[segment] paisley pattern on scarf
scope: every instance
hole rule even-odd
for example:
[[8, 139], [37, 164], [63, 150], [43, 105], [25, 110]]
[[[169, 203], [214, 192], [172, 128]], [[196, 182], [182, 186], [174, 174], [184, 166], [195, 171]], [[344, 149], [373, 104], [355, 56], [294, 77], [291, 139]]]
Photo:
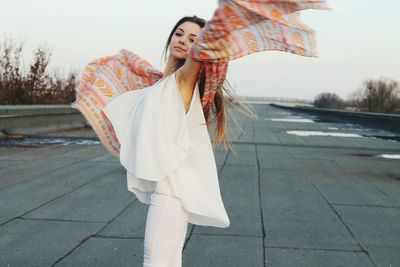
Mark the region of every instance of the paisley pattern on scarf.
[[[300, 21], [298, 11], [306, 9], [330, 9], [325, 1], [311, 0], [220, 0], [218, 6], [211, 19], [202, 30], [189, 53], [190, 58], [203, 62], [202, 71], [206, 72], [205, 90], [201, 102], [203, 110], [208, 110], [213, 104], [216, 91], [221, 89], [228, 70], [228, 61], [258, 52], [268, 50], [276, 50], [293, 53], [303, 56], [317, 56], [315, 41], [315, 32]], [[155, 68], [148, 62], [129, 50], [123, 49], [116, 55], [103, 57], [93, 61], [86, 65], [81, 74], [76, 91], [76, 101], [70, 106], [79, 109], [96, 133], [103, 144], [110, 153], [118, 157], [120, 145], [110, 122], [101, 110], [111, 99], [127, 91], [145, 88], [154, 84], [163, 77], [163, 72]]]
[[220, 0], [219, 5], [212, 17], [205, 26], [189, 52], [189, 56], [196, 60], [205, 63], [206, 79], [204, 95], [202, 99], [202, 107], [206, 109], [212, 105], [216, 90], [220, 89], [225, 79], [229, 61], [258, 52], [268, 50], [277, 50], [310, 57], [317, 57], [315, 38], [315, 32], [300, 21], [298, 10], [313, 9], [330, 10], [326, 1], [316, 0], [252, 0], [248, 1], [240, 0]]
[[148, 62], [129, 50], [123, 49], [116, 55], [103, 57], [95, 60], [87, 64], [81, 73], [78, 85], [75, 89], [76, 91], [76, 101], [70, 105], [78, 110], [82, 113], [97, 135], [107, 150], [113, 155], [118, 157], [120, 145], [112, 125], [102, 110], [111, 99], [130, 90], [135, 90], [145, 88], [151, 86], [161, 79], [163, 73], [154, 67]]

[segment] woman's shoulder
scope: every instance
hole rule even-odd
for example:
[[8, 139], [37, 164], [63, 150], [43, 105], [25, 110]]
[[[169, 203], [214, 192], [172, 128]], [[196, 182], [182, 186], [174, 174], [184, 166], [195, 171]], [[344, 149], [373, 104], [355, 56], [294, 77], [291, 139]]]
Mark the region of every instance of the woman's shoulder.
[[157, 82], [152, 85], [139, 89], [126, 92], [125, 94], [129, 93], [132, 94], [140, 94], [147, 95], [155, 93], [160, 89], [165, 87], [168, 82], [169, 84], [171, 76], [169, 75], [170, 76], [163, 77], [157, 81]]
[[176, 83], [174, 83], [174, 73], [173, 73], [163, 77], [154, 84], [151, 86], [142, 89], [145, 90], [148, 94], [152, 94], [163, 91], [163, 89], [167, 87], [169, 88], [176, 85]]

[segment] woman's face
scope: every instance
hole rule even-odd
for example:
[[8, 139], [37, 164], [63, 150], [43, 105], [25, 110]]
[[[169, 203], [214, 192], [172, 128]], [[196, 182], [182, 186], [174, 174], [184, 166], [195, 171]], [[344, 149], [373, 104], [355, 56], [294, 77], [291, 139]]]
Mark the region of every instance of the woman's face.
[[186, 59], [188, 53], [192, 44], [199, 34], [200, 34], [201, 28], [198, 24], [188, 21], [179, 25], [173, 35], [170, 42], [169, 46], [170, 56], [180, 59]]

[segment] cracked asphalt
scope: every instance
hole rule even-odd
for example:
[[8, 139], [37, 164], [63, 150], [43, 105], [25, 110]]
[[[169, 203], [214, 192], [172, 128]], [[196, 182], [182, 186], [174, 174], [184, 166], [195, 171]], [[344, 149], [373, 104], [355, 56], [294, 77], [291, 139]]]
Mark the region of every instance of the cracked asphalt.
[[[265, 104], [254, 104], [259, 120], [250, 119], [240, 115], [240, 122], [246, 133], [240, 133], [230, 123], [230, 130], [238, 155], [229, 153], [221, 148], [215, 154], [218, 167], [222, 198], [231, 221], [230, 227], [226, 229], [189, 224], [183, 255], [183, 266], [260, 266], [283, 267], [377, 266], [394, 267], [400, 265], [400, 159], [389, 159], [379, 155], [400, 155], [400, 142], [389, 138], [377, 138], [377, 136], [391, 136], [391, 133], [365, 127], [320, 119], [314, 122], [274, 120], [274, 118], [294, 118], [313, 119], [310, 115], [278, 108]], [[0, 266], [142, 266], [145, 220], [148, 206], [139, 202], [126, 187], [126, 174], [118, 159], [110, 154], [97, 142], [40, 143], [33, 137], [25, 142], [1, 142], [0, 147]], [[93, 140], [96, 136], [90, 128], [44, 134], [49, 140], [64, 137]], [[327, 136], [303, 136], [287, 133], [292, 130], [349, 133], [363, 133], [361, 137]]]

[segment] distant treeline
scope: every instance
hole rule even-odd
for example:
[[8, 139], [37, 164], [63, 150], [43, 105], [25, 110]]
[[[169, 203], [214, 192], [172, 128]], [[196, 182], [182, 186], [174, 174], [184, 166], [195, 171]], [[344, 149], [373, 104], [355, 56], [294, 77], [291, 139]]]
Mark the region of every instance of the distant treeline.
[[344, 109], [348, 110], [368, 112], [387, 113], [395, 113], [400, 114], [400, 90], [399, 83], [393, 79], [385, 78], [378, 79], [371, 79], [364, 81], [359, 89], [350, 94], [349, 99], [342, 99], [336, 94], [327, 92], [319, 94], [315, 99], [313, 103], [315, 107], [324, 108]]
[[[23, 43], [14, 41], [11, 37], [3, 37], [0, 40], [0, 104], [5, 105], [30, 104], [69, 104], [75, 101], [75, 88], [77, 84], [77, 80], [78, 70], [70, 71], [67, 75], [63, 75], [59, 70], [55, 70], [50, 74], [47, 69], [52, 53], [48, 47], [44, 46], [39, 47], [34, 53], [33, 60], [27, 69], [21, 68], [21, 53], [23, 49]], [[336, 93], [325, 92], [317, 95], [311, 104], [320, 108], [325, 108], [344, 109], [358, 111], [389, 113], [400, 113], [400, 90], [398, 81], [387, 78], [383, 78], [376, 80], [371, 79], [363, 82], [361, 88], [352, 93], [348, 99], [342, 99]], [[299, 103], [308, 101], [297, 99]]]

